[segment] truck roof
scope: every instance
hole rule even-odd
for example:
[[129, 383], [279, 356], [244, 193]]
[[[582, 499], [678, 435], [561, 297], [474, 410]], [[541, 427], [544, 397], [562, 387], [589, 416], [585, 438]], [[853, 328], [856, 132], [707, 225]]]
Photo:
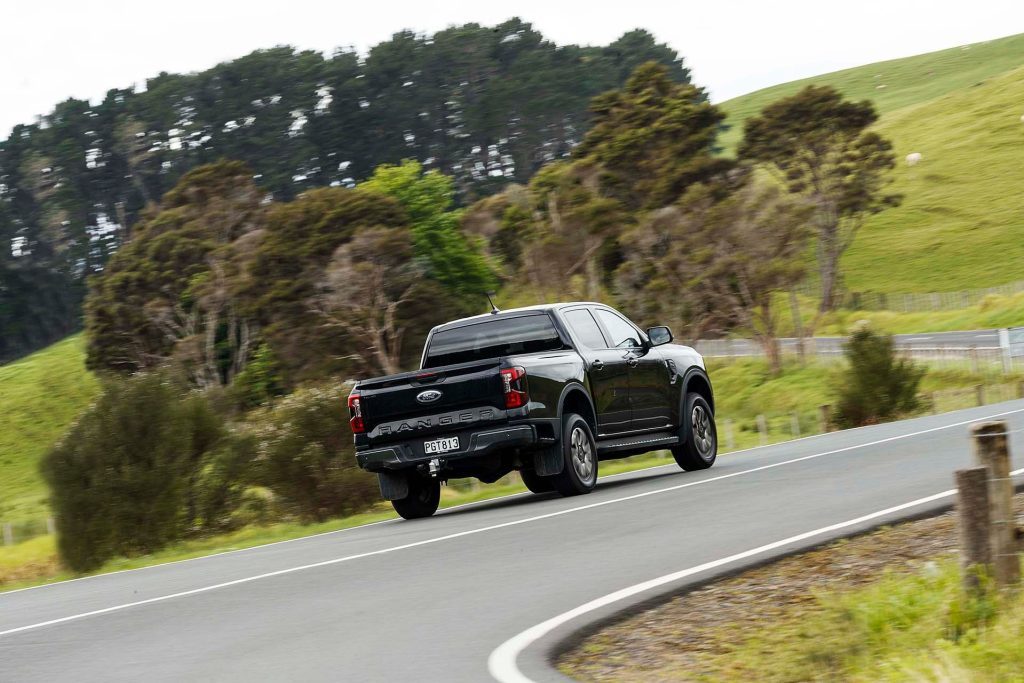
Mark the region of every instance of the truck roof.
[[520, 314], [558, 309], [570, 306], [581, 305], [606, 305], [599, 302], [583, 301], [574, 301], [572, 302], [565, 302], [542, 304], [503, 310], [496, 313], [486, 313], [450, 321], [434, 327], [432, 331], [439, 331], [458, 327], [476, 322], [503, 317], [509, 317]]

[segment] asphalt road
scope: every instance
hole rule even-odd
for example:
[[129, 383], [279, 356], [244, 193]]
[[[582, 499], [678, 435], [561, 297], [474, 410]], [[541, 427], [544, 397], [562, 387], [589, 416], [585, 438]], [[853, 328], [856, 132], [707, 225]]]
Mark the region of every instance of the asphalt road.
[[[953, 470], [969, 464], [968, 422], [1002, 414], [1014, 430], [1024, 428], [1024, 400], [821, 436], [724, 456], [714, 468], [700, 473], [681, 473], [674, 465], [603, 479], [594, 493], [573, 499], [523, 495], [447, 510], [428, 520], [394, 521], [190, 561], [0, 594], [0, 681], [200, 680], [489, 681], [488, 659], [497, 648], [530, 627], [622, 588], [679, 571], [678, 579], [659, 582], [656, 591], [672, 590], [753, 561], [809, 545], [942, 502], [931, 500], [868, 519], [856, 519], [951, 489]], [[506, 680], [558, 680], [545, 662], [543, 637], [498, 673]], [[575, 629], [572, 619], [546, 636], [547, 641]], [[1021, 454], [1024, 440], [1013, 433], [1010, 447]], [[605, 610], [646, 597], [643, 591]]]

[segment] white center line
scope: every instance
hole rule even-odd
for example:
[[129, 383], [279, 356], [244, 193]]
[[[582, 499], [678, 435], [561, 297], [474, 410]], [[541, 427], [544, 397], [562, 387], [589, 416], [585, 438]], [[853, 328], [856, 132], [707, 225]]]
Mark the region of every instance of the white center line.
[[885, 438], [865, 443], [822, 452], [709, 478], [613, 499], [606, 500], [530, 517], [440, 536], [386, 548], [260, 574], [193, 589], [80, 613], [0, 631], [0, 637], [142, 606], [190, 596], [293, 573], [391, 553], [450, 540], [553, 518], [573, 513], [680, 490], [826, 456], [878, 445], [948, 429], [998, 417], [1024, 412], [1023, 408]]

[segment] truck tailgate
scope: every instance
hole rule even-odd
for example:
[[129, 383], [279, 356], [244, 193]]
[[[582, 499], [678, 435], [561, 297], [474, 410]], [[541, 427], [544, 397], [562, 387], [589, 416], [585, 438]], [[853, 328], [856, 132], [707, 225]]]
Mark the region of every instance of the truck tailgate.
[[453, 427], [499, 422], [505, 419], [504, 395], [499, 360], [493, 359], [434, 368], [384, 377], [358, 383], [363, 414], [370, 443], [375, 445], [411, 437], [451, 431]]

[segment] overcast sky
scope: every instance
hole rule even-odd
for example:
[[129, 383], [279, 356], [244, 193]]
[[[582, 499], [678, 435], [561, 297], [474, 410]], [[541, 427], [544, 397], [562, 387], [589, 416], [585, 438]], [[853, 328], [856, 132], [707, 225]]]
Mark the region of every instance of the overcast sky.
[[1024, 0], [704, 0], [697, 2], [674, 0], [521, 0], [503, 3], [472, 0], [322, 2], [310, 0], [177, 0], [171, 4], [120, 0], [4, 0], [0, 12], [0, 139], [6, 138], [14, 124], [31, 122], [68, 96], [99, 101], [108, 89], [139, 83], [160, 72], [194, 72], [258, 49], [284, 44], [330, 52], [337, 46], [353, 46], [362, 52], [405, 27], [424, 33], [467, 22], [491, 24], [519, 15], [557, 43], [606, 44], [628, 30], [643, 27], [684, 55], [697, 83], [707, 87], [715, 102], [780, 82], [852, 66], [1024, 32]]

